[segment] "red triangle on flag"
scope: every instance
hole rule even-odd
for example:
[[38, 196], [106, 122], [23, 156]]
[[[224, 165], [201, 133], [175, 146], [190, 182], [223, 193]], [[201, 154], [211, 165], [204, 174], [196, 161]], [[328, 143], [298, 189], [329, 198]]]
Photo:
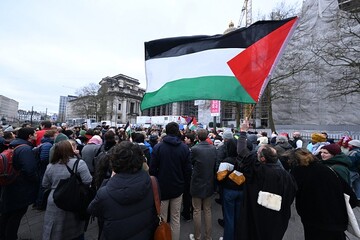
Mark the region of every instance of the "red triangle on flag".
[[253, 44], [232, 59], [228, 61], [228, 64], [235, 76], [243, 87], [254, 100], [257, 103], [267, 84], [267, 79], [275, 63], [287, 38], [298, 18], [293, 19]]

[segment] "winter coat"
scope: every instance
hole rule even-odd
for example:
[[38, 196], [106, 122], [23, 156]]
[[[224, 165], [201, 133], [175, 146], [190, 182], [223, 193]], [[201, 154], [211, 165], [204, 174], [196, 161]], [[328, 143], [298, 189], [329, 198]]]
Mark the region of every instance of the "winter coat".
[[125, 173], [119, 173], [110, 178], [109, 180], [104, 182], [102, 187], [98, 191], [96, 196], [89, 206], [88, 208], [88, 212], [104, 221], [104, 226], [101, 239], [112, 240], [110, 239], [119, 240], [125, 239], [132, 240], [147, 240], [152, 239], [158, 221], [155, 208], [152, 189], [151, 180], [147, 172], [141, 170], [133, 174]]
[[40, 160], [41, 162], [45, 162], [49, 163], [50, 154], [50, 150], [53, 145], [54, 141], [53, 139], [48, 138], [44, 138], [41, 140], [40, 151]]
[[[296, 181], [298, 188], [296, 195], [296, 208], [298, 213], [301, 218], [303, 225], [329, 231], [345, 231], [347, 227], [347, 221], [348, 219], [343, 194], [344, 190], [340, 179], [331, 169], [318, 162], [314, 162], [307, 166], [300, 166], [296, 167], [291, 171]], [[356, 199], [355, 195], [352, 199]]]
[[[240, 222], [238, 227], [239, 229], [237, 239], [258, 240], [278, 240], [282, 239], [287, 228], [291, 213], [291, 205], [294, 199], [296, 190], [296, 184], [292, 176], [278, 163], [262, 163], [258, 161], [256, 153], [250, 153], [246, 146], [246, 133], [241, 131], [237, 146], [239, 157], [241, 164], [239, 170], [245, 175], [244, 194], [244, 201], [242, 207]], [[257, 202], [259, 191], [263, 191], [276, 194], [282, 197], [281, 207], [280, 211], [276, 211], [260, 206]]]
[[98, 154], [102, 145], [98, 145], [94, 144], [91, 143], [84, 146], [81, 152], [82, 159], [84, 160], [88, 167], [91, 174], [94, 174], [95, 170], [93, 161], [94, 159]]
[[149, 170], [150, 175], [157, 177], [161, 193], [161, 200], [166, 200], [176, 198], [180, 196], [184, 191], [186, 185], [189, 185], [191, 177], [192, 168], [190, 158], [191, 160], [191, 156], [189, 148], [181, 141], [179, 137], [172, 135], [166, 135], [160, 143], [156, 144], [152, 152], [151, 157], [151, 162]]
[[286, 152], [294, 148], [293, 147], [289, 142], [280, 143], [279, 141], [274, 147], [277, 152], [278, 157], [283, 166], [286, 170], [289, 170], [290, 168], [288, 161], [288, 157], [287, 157], [284, 155], [285, 153]]
[[13, 168], [20, 171], [18, 176], [14, 182], [9, 185], [0, 187], [0, 192], [2, 192], [2, 199], [0, 199], [0, 213], [6, 213], [10, 212], [27, 207], [35, 201], [37, 195], [37, 191], [39, 187], [39, 182], [37, 170], [38, 166], [38, 161], [35, 156], [32, 150], [33, 146], [30, 142], [22, 139], [17, 138], [10, 143], [10, 148], [13, 148], [21, 144], [26, 144], [15, 149], [13, 159]]
[[341, 153], [327, 160], [323, 160], [322, 163], [327, 166], [330, 167], [350, 185], [351, 184], [350, 177], [350, 172], [349, 168], [351, 167], [351, 160], [343, 153]]
[[350, 170], [356, 172], [360, 173], [360, 148], [358, 147], [353, 147], [353, 148], [348, 154], [349, 159], [350, 159], [352, 164], [351, 165]]
[[197, 144], [191, 148], [191, 161], [193, 165], [193, 169], [192, 174], [190, 188], [190, 193], [192, 197], [204, 199], [213, 195], [214, 191], [215, 172], [217, 151], [215, 145], [210, 145], [207, 141], [202, 141]]
[[[48, 164], [48, 165], [43, 178], [42, 185], [45, 188], [50, 188], [52, 189], [48, 197], [47, 205], [44, 218], [43, 235], [43, 240], [55, 240], [72, 239], [80, 236], [84, 231], [85, 221], [80, 220], [75, 213], [63, 210], [57, 207], [53, 199], [53, 193], [61, 179], [65, 179], [70, 177], [70, 173], [64, 164], [57, 163], [53, 164]], [[92, 180], [92, 177], [84, 161], [80, 159], [78, 166], [78, 172], [84, 184], [90, 184]], [[67, 164], [71, 169], [72, 169], [75, 162], [78, 158], [71, 158]]]

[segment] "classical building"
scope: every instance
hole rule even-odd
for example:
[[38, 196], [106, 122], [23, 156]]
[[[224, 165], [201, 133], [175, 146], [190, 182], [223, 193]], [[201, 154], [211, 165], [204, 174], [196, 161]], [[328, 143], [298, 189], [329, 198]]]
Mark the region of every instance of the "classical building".
[[112, 77], [106, 77], [101, 80], [99, 84], [101, 85], [99, 92], [101, 92], [107, 96], [105, 105], [106, 111], [105, 115], [102, 120], [108, 120], [115, 123], [120, 124], [127, 123], [128, 120], [131, 123], [136, 123], [136, 117], [141, 115], [140, 108], [140, 104], [143, 96], [145, 92], [145, 89], [139, 87], [139, 80], [122, 74], [117, 75]]
[[16, 101], [5, 96], [1, 95], [0, 96], [0, 117], [2, 122], [10, 123], [14, 123], [18, 121], [18, 107], [19, 103]]

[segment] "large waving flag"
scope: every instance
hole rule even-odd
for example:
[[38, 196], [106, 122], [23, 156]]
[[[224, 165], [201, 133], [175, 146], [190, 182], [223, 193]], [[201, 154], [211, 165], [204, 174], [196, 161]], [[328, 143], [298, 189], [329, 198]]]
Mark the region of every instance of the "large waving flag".
[[224, 35], [179, 37], [155, 40], [145, 43], [145, 50], [147, 89], [141, 104], [141, 110], [164, 104], [174, 102], [199, 99], [232, 101], [246, 103], [254, 103], [258, 102], [266, 86], [272, 72], [296, 26], [298, 16], [289, 19], [274, 21], [260, 21], [255, 23], [247, 28], [241, 28]]

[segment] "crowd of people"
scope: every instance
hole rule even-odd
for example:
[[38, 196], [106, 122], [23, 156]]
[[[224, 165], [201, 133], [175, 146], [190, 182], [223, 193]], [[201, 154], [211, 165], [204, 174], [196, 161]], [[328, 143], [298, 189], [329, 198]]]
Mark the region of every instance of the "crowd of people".
[[[159, 220], [156, 211], [150, 176], [155, 176], [159, 186], [161, 205], [161, 217], [171, 225], [172, 240], [180, 240], [181, 220], [193, 221], [194, 230], [189, 239], [212, 239], [212, 203], [215, 195], [220, 197], [214, 200], [221, 205], [222, 217], [217, 221], [224, 228], [222, 240], [243, 239], [283, 239], [291, 214], [291, 206], [294, 202], [302, 223], [306, 240], [319, 239], [345, 240], [348, 220], [343, 193], [349, 194], [352, 207], [356, 207], [360, 199], [360, 141], [346, 136], [337, 141], [328, 138], [327, 133], [313, 132], [309, 141], [302, 139], [300, 132], [294, 132], [291, 139], [288, 133], [273, 134], [250, 132], [247, 120], [237, 129], [211, 131], [204, 129], [190, 130], [180, 129], [176, 122], [169, 123], [162, 129], [155, 126], [147, 129], [137, 128], [128, 133], [122, 128], [115, 128], [104, 125], [91, 129], [84, 126], [69, 127], [65, 124], [56, 127], [49, 121], [43, 121], [38, 128], [26, 125], [16, 129], [9, 127], [0, 131], [0, 150], [14, 149], [13, 166], [18, 175], [10, 185], [0, 185], [0, 240], [16, 240], [20, 222], [30, 206], [34, 209], [44, 212], [43, 239], [66, 239], [83, 240], [90, 216], [96, 217], [99, 231], [97, 239], [152, 239]], [[68, 168], [72, 169], [76, 162], [81, 182], [96, 191], [96, 195], [88, 207], [88, 217], [79, 216], [77, 212], [63, 210], [55, 204], [53, 194], [61, 179], [70, 178]]]

